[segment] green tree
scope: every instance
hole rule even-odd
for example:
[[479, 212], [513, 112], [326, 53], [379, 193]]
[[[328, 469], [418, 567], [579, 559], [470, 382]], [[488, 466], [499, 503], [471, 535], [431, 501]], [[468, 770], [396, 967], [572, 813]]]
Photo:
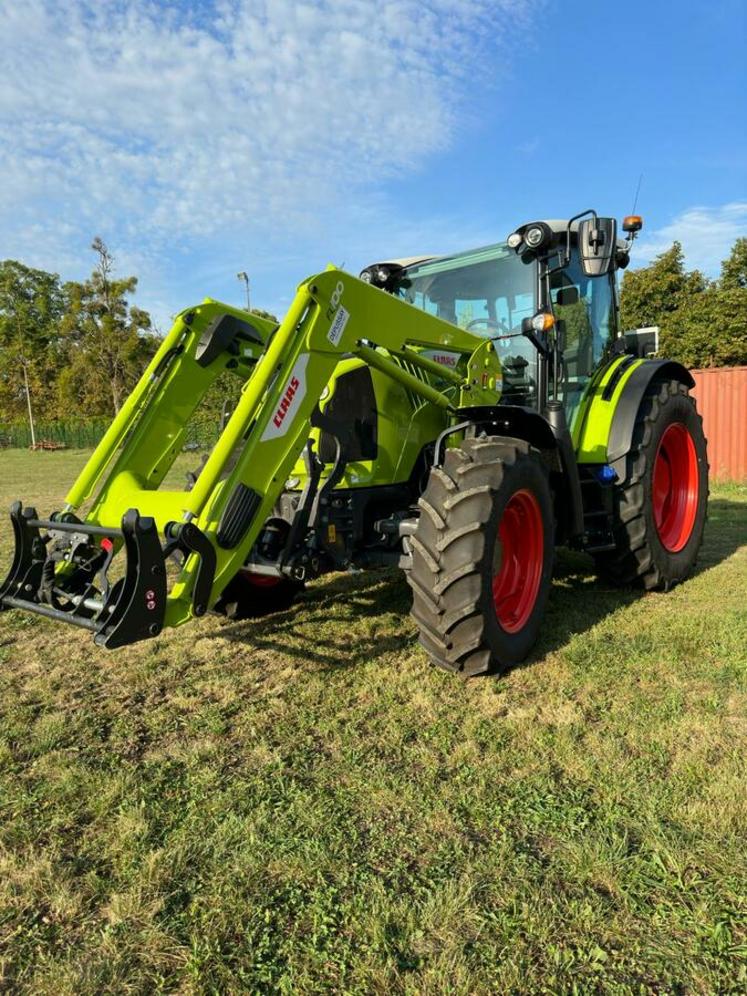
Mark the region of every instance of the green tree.
[[14, 260], [0, 262], [0, 417], [7, 420], [29, 417], [33, 439], [33, 416], [46, 417], [54, 413], [55, 400], [53, 386], [57, 370], [58, 327], [63, 308], [63, 298], [58, 275], [35, 269]]
[[695, 295], [704, 291], [708, 285], [706, 278], [697, 269], [689, 273], [684, 268], [684, 254], [680, 242], [674, 242], [671, 248], [658, 256], [649, 267], [625, 271], [622, 284], [620, 314], [622, 328], [627, 330], [655, 325], [666, 327], [669, 318], [690, 301]]
[[714, 285], [695, 297], [676, 313], [676, 321], [670, 322], [662, 331], [660, 337], [660, 355], [674, 358], [691, 368], [740, 365], [747, 363], [747, 288], [722, 288]]
[[722, 264], [720, 286], [723, 290], [734, 289], [747, 289], [747, 238], [743, 237], [736, 240], [730, 255]]
[[722, 265], [721, 279], [709, 282], [698, 270], [686, 272], [681, 244], [675, 242], [671, 248], [656, 258], [650, 266], [625, 273], [621, 293], [621, 323], [624, 330], [654, 325], [660, 328], [659, 349], [661, 355], [677, 360], [691, 367], [747, 364], [747, 239], [737, 239], [730, 255]]
[[62, 324], [67, 364], [59, 379], [58, 390], [61, 409], [73, 406], [89, 415], [112, 415], [118, 412], [127, 394], [139, 377], [145, 364], [157, 347], [156, 337], [150, 333], [151, 323], [148, 313], [130, 303], [128, 297], [136, 292], [137, 278], [133, 276], [122, 278], [114, 277], [114, 260], [103, 241], [97, 236], [91, 246], [97, 256], [96, 266], [90, 278], [82, 283], [72, 282], [65, 284], [66, 311]]
[[277, 323], [278, 321], [277, 317], [272, 313], [266, 310], [259, 308], [252, 308], [249, 314], [254, 314], [261, 318]]

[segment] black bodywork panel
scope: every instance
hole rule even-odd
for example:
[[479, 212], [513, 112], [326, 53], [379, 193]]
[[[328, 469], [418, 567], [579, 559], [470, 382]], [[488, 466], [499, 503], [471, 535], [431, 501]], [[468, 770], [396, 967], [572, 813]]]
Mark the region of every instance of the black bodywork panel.
[[[345, 456], [347, 461], [375, 460], [378, 454], [377, 437], [378, 418], [372, 377], [369, 367], [359, 367], [338, 377], [334, 392], [324, 410], [324, 415], [337, 422], [341, 422], [350, 427]], [[334, 437], [323, 429], [320, 434], [319, 456], [326, 465], [334, 462], [336, 453]]]
[[[694, 387], [695, 382], [688, 369], [677, 361], [663, 360], [646, 360], [631, 374], [623, 390], [615, 411], [611, 427], [607, 450], [607, 462], [613, 466], [625, 457], [631, 447], [633, 430], [640, 405], [646, 390], [653, 380], [678, 380], [689, 388]], [[625, 468], [615, 467], [621, 480], [625, 477]]]

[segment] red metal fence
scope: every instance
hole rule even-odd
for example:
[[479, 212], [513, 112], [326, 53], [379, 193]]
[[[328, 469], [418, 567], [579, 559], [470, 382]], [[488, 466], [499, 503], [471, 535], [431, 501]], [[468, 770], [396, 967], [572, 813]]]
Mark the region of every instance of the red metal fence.
[[691, 371], [696, 383], [694, 394], [702, 417], [707, 440], [711, 478], [717, 480], [747, 481], [747, 367], [711, 368]]

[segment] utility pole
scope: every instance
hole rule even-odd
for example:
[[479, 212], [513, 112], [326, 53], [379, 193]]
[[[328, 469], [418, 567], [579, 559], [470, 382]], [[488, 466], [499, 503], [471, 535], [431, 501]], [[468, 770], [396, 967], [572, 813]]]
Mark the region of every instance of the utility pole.
[[246, 307], [247, 311], [251, 311], [250, 304], [250, 284], [248, 274], [244, 271], [242, 271], [237, 274], [237, 279], [244, 282], [246, 291]]
[[35, 450], [36, 444], [35, 433], [30, 394], [26, 362], [22, 359], [22, 365], [24, 377], [24, 381], [29, 419], [32, 446]]

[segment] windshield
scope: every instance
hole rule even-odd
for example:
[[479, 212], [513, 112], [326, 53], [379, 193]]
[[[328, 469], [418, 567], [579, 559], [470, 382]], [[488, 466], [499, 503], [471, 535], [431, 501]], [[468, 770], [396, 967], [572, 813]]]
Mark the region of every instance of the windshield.
[[526, 404], [533, 400], [536, 381], [537, 351], [521, 333], [521, 321], [536, 313], [536, 263], [525, 264], [508, 246], [503, 243], [411, 267], [406, 270], [397, 292], [398, 296], [419, 308], [473, 333], [493, 340], [504, 367], [504, 399]]

